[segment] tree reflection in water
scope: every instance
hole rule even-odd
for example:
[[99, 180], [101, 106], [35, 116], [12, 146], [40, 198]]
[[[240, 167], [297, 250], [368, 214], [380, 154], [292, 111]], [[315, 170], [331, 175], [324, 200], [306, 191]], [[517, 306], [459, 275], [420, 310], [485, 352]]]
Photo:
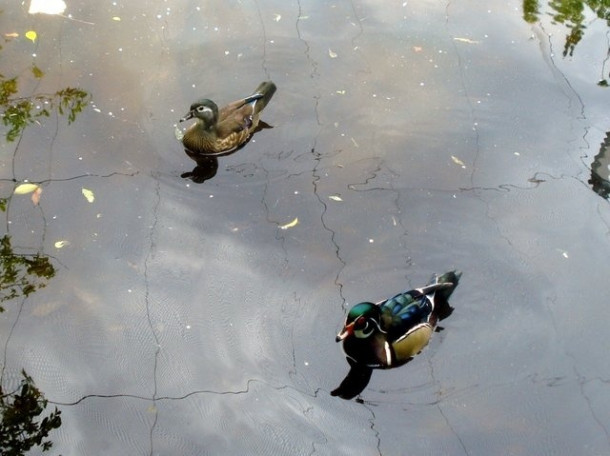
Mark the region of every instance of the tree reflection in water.
[[32, 378], [22, 371], [23, 378], [15, 391], [5, 394], [0, 384], [0, 454], [7, 456], [19, 456], [24, 454], [35, 446], [40, 446], [43, 452], [48, 451], [52, 446], [52, 442], [46, 439], [51, 431], [60, 427], [62, 422], [60, 417], [61, 413], [57, 408], [39, 421], [37, 421], [47, 406], [47, 401], [41, 391], [36, 387]]
[[[18, 138], [23, 132], [26, 127], [43, 117], [49, 117], [52, 110], [56, 110], [61, 115], [66, 115], [70, 124], [89, 102], [89, 94], [83, 90], [68, 87], [51, 94], [38, 94], [27, 97], [14, 97], [18, 92], [18, 77], [6, 78], [0, 73], [0, 105], [2, 109], [2, 122], [9, 129], [6, 133], [6, 140], [10, 142]], [[31, 70], [35, 78], [40, 78], [44, 76], [43, 72], [34, 65]]]
[[592, 187], [594, 191], [604, 198], [609, 200], [610, 198], [610, 132], [608, 132], [600, 147], [599, 153], [595, 157], [594, 161], [591, 166], [591, 176], [588, 182]]
[[[565, 25], [569, 31], [566, 36], [563, 52], [564, 57], [573, 55], [576, 46], [582, 39], [585, 33], [586, 27], [585, 22], [589, 21], [587, 13], [587, 9], [593, 13], [600, 19], [605, 20], [607, 25], [610, 27], [610, 0], [552, 0], [547, 4], [552, 10], [551, 15], [555, 23], [559, 23]], [[538, 21], [540, 16], [540, 4], [539, 0], [523, 0], [523, 19], [529, 23], [534, 23]], [[598, 83], [598, 85], [608, 87], [608, 81], [603, 77]]]
[[[10, 456], [22, 455], [37, 446], [44, 453], [52, 447], [52, 442], [48, 438], [50, 432], [62, 426], [61, 413], [57, 408], [43, 417], [48, 402], [43, 393], [36, 387], [33, 379], [23, 369], [21, 382], [7, 392], [5, 372], [6, 359], [2, 359], [0, 366], [0, 454]], [[36, 123], [55, 112], [60, 116], [65, 116], [70, 124], [75, 121], [77, 116], [89, 103], [89, 94], [81, 89], [69, 87], [47, 94], [41, 93], [22, 97], [19, 92], [19, 76], [7, 77], [0, 69], [0, 116], [5, 127], [4, 137], [8, 143], [20, 139], [29, 125]], [[49, 280], [55, 276], [56, 270], [48, 255], [40, 251], [33, 253], [15, 252], [9, 230], [9, 221], [10, 203], [14, 193], [8, 195], [0, 195], [0, 211], [4, 213], [7, 221], [5, 232], [0, 238], [0, 303], [6, 305], [7, 302], [21, 299], [21, 304], [33, 293], [46, 285]], [[30, 71], [22, 74], [37, 79], [43, 78], [44, 74], [34, 63]], [[16, 186], [15, 176], [5, 177], [1, 180], [11, 183], [11, 190]], [[0, 304], [0, 313], [5, 310]], [[19, 149], [19, 140], [15, 148]], [[11, 41], [5, 37], [6, 43]]]
[[[49, 279], [55, 276], [56, 270], [49, 260], [48, 256], [38, 253], [32, 255], [22, 254], [18, 254], [13, 251], [9, 235], [7, 234], [0, 239], [0, 303], [23, 296], [26, 297], [38, 289], [44, 287]], [[0, 306], [0, 312], [4, 312], [4, 308]]]
[[[591, 23], [591, 13], [595, 14], [598, 18], [605, 21], [607, 26], [610, 27], [610, 0], [552, 0], [547, 4], [552, 10], [550, 14], [555, 23], [565, 24], [569, 32], [566, 36], [563, 52], [563, 56], [573, 56], [576, 46], [584, 36], [586, 28], [585, 22]], [[599, 151], [591, 165], [591, 174], [588, 183], [596, 193], [606, 199], [610, 199], [610, 131], [602, 143]], [[540, 0], [523, 0], [523, 19], [529, 23], [537, 23], [540, 18]], [[596, 83], [602, 87], [608, 87], [609, 82], [604, 76], [603, 65], [602, 66], [602, 78]], [[610, 47], [607, 42], [603, 44], [608, 47], [604, 63], [610, 58]]]

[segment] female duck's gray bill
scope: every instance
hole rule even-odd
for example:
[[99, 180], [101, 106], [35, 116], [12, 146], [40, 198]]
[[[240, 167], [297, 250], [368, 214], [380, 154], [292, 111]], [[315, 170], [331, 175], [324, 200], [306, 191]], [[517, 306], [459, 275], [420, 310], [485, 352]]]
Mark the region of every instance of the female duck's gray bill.
[[194, 117], [193, 112], [191, 111], [189, 111], [186, 115], [179, 120], [179, 122], [182, 122], [190, 119]]

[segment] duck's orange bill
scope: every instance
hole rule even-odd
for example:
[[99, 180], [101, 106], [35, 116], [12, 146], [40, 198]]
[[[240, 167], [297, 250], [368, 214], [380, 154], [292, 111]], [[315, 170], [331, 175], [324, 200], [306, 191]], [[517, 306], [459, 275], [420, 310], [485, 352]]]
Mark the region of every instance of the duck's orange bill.
[[354, 333], [354, 322], [353, 322], [343, 327], [345, 328], [336, 336], [336, 342], [339, 342], [345, 339]]

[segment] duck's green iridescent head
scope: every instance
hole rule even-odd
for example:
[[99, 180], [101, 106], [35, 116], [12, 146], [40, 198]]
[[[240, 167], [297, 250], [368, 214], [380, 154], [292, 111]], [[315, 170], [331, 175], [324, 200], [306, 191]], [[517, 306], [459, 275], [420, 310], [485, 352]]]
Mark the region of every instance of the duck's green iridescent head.
[[350, 310], [348, 314], [346, 319], [346, 323], [354, 322], [360, 317], [370, 318], [374, 317], [378, 317], [380, 313], [379, 306], [369, 302], [363, 302], [353, 306]]
[[378, 305], [368, 302], [365, 302], [354, 305], [350, 310], [346, 318], [344, 326], [341, 332], [337, 335], [336, 340], [338, 342], [343, 340], [353, 335], [358, 338], [364, 338], [368, 337], [377, 329], [379, 329], [380, 309]]

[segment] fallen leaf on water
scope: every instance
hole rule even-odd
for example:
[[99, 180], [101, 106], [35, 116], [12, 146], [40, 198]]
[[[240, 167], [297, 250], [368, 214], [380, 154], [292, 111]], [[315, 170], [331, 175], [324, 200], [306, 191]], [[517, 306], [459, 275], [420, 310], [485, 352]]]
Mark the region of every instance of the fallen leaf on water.
[[41, 187], [37, 187], [32, 194], [31, 199], [33, 203], [35, 206], [39, 204], [40, 199], [42, 191], [42, 189]]
[[287, 224], [279, 226], [280, 229], [285, 230], [293, 227], [297, 225], [299, 221], [298, 222], [298, 218], [295, 218], [294, 220]]
[[30, 30], [25, 33], [25, 37], [33, 42], [35, 42], [37, 38], [37, 34], [35, 31], [31, 30]]
[[22, 183], [15, 188], [14, 193], [15, 194], [22, 195], [30, 193], [34, 191], [40, 187], [36, 184], [30, 183]]
[[59, 249], [64, 247], [70, 245], [70, 242], [66, 240], [55, 241], [54, 246], [55, 248]]
[[82, 188], [82, 193], [83, 195], [89, 203], [93, 203], [95, 199], [95, 195], [94, 195], [93, 191], [90, 190], [85, 188]]
[[120, 22], [121, 20], [122, 19], [118, 16], [113, 16], [112, 19], [114, 21]]
[[413, 51], [417, 53], [418, 53], [422, 51], [422, 47], [418, 46], [413, 46]]
[[6, 33], [4, 34], [5, 38], [15, 38], [19, 36], [19, 34], [15, 32], [10, 32], [12, 33]]
[[479, 42], [479, 41], [468, 39], [470, 38], [455, 37], [454, 40], [456, 41], [463, 42], [469, 44], [478, 44]]
[[44, 72], [38, 67], [35, 65], [33, 65], [31, 70], [35, 78], [39, 79], [43, 77], [44, 76]]
[[279, 22], [282, 16], [281, 15], [281, 14], [276, 13], [274, 19], [277, 22]]
[[330, 198], [329, 199], [336, 201], [343, 201], [341, 197], [337, 195], [332, 195], [328, 197]]
[[328, 52], [331, 59], [332, 58], [337, 58], [338, 56], [338, 54], [333, 51], [329, 48]]
[[457, 157], [452, 155], [451, 157], [454, 163], [455, 163], [463, 168], [467, 168], [466, 167], [464, 163], [464, 162]]

